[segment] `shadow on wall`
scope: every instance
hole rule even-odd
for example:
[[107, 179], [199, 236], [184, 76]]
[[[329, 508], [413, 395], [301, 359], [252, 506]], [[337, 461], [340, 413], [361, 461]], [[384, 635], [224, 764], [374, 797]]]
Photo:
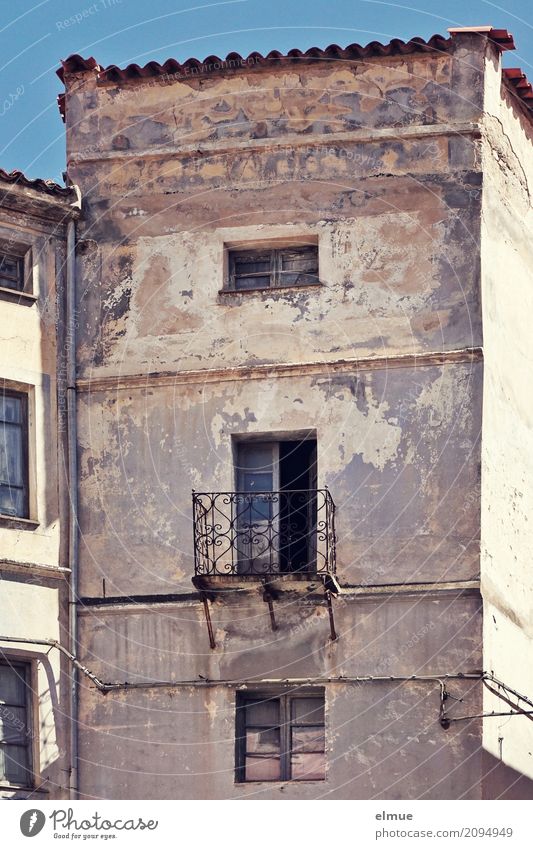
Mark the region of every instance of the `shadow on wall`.
[[482, 795], [483, 800], [533, 800], [533, 781], [497, 759], [491, 754], [484, 750], [482, 756], [483, 781], [482, 786], [483, 790]]

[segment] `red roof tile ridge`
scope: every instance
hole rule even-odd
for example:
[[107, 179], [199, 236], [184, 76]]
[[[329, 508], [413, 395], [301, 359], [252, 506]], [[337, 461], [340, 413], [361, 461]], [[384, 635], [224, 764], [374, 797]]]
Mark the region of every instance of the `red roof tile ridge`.
[[11, 184], [16, 184], [49, 194], [67, 196], [72, 195], [72, 189], [60, 185], [51, 180], [39, 178], [33, 179], [27, 177], [21, 170], [16, 170], [8, 172], [0, 167], [0, 182]]
[[86, 59], [75, 53], [62, 61], [61, 66], [56, 73], [63, 82], [66, 73], [95, 72], [99, 80], [120, 81], [131, 79], [171, 74], [188, 76], [191, 69], [207, 71], [216, 71], [234, 67], [255, 64], [262, 64], [310, 59], [335, 59], [352, 60], [366, 58], [370, 56], [382, 56], [403, 55], [416, 52], [445, 51], [451, 46], [451, 39], [436, 33], [427, 40], [417, 35], [407, 41], [395, 38], [385, 45], [378, 41], [373, 41], [364, 46], [354, 43], [342, 48], [336, 44], [332, 44], [325, 48], [311, 47], [305, 51], [295, 48], [283, 53], [273, 50], [264, 56], [256, 50], [244, 57], [236, 52], [231, 52], [224, 58], [214, 55], [209, 56], [202, 60], [192, 57], [181, 63], [172, 57], [161, 64], [156, 61], [152, 61], [143, 66], [132, 63], [123, 68], [114, 64], [102, 68], [92, 56]]
[[533, 108], [533, 87], [526, 75], [521, 68], [505, 68], [503, 71], [503, 79], [508, 83], [511, 88], [531, 111]]

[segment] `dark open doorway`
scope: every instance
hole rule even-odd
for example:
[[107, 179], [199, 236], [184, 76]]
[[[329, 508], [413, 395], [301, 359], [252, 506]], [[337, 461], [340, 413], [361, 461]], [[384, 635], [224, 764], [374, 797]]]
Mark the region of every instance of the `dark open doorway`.
[[237, 443], [236, 462], [238, 562], [240, 573], [252, 573], [313, 571], [316, 567], [316, 532], [317, 444], [315, 438], [281, 439], [277, 441], [249, 441]]

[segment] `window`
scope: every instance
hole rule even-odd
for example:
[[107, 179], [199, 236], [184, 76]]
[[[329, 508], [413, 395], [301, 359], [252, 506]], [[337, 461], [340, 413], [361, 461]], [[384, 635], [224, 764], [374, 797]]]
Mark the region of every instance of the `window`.
[[31, 713], [27, 695], [31, 692], [30, 683], [31, 664], [0, 661], [0, 784], [10, 784], [28, 786], [32, 785], [32, 763], [31, 752], [32, 746]]
[[293, 572], [312, 572], [316, 567], [316, 541], [315, 537], [317, 505], [317, 439], [306, 438], [298, 440], [284, 440], [277, 442], [237, 442], [235, 457], [236, 496], [238, 505], [237, 536], [238, 571], [242, 574], [266, 571]]
[[29, 514], [28, 483], [28, 440], [27, 428], [28, 420], [27, 415], [28, 407], [26, 394], [4, 390], [0, 392], [0, 515], [24, 518], [28, 518]]
[[21, 291], [24, 289], [24, 261], [22, 257], [5, 254], [0, 254], [0, 286], [6, 288]]
[[236, 778], [237, 782], [254, 781], [300, 781], [325, 779], [325, 730], [324, 717], [325, 705], [324, 690], [300, 691], [275, 695], [262, 693], [238, 693], [236, 731]]
[[318, 271], [318, 245], [305, 245], [298, 247], [268, 248], [247, 250], [229, 250], [229, 284], [227, 288], [234, 290], [246, 290], [319, 284]]

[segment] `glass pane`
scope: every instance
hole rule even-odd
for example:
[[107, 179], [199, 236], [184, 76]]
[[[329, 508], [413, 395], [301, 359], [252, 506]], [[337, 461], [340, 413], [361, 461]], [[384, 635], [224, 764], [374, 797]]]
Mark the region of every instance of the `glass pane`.
[[20, 423], [22, 420], [22, 402], [20, 398], [12, 397], [4, 395], [0, 395], [0, 420], [13, 423]]
[[29, 774], [28, 751], [27, 747], [17, 746], [0, 746], [0, 782], [2, 781], [17, 784], [29, 784]]
[[325, 732], [324, 727], [317, 728], [310, 727], [308, 728], [293, 728], [292, 733], [292, 752], [323, 752], [325, 748]]
[[242, 474], [243, 492], [271, 492], [273, 485], [273, 474], [270, 472], [245, 472]]
[[258, 277], [235, 277], [235, 290], [244, 290], [260, 288], [268, 288], [271, 284], [271, 279], [270, 274]]
[[6, 516], [21, 517], [25, 517], [25, 496], [23, 490], [11, 488], [8, 486], [0, 485], [0, 513]]
[[245, 779], [248, 781], [266, 781], [279, 780], [281, 776], [280, 773], [280, 759], [267, 757], [255, 756], [246, 756]]
[[0, 483], [8, 484], [19, 486], [23, 484], [23, 462], [22, 439], [22, 428], [16, 424], [8, 424], [2, 423], [0, 426], [0, 472], [2, 476], [0, 479]]
[[254, 496], [238, 496], [236, 499], [236, 514], [238, 518], [238, 524], [239, 528], [246, 528], [258, 522], [267, 522], [271, 520], [272, 516], [272, 499], [267, 495], [258, 495]]
[[246, 723], [247, 727], [258, 726], [273, 727], [279, 725], [280, 707], [279, 699], [271, 699], [267, 700], [258, 700], [253, 702], [249, 701], [246, 702]]
[[306, 248], [281, 252], [280, 261], [280, 285], [308, 285], [319, 282], [318, 273], [318, 251], [317, 247], [313, 246]]
[[318, 251], [316, 247], [311, 247], [296, 251], [296, 250], [281, 252], [281, 271], [307, 272], [312, 274], [316, 274], [318, 270]]
[[22, 261], [18, 258], [0, 256], [0, 286], [17, 290], [21, 290], [23, 281], [23, 270]]
[[293, 754], [291, 758], [291, 778], [294, 780], [321, 780], [325, 778], [325, 753], [319, 753], [317, 754]]
[[239, 256], [235, 256], [235, 272], [236, 276], [260, 273], [270, 273], [271, 263], [270, 253], [259, 253], [255, 255]]
[[280, 748], [280, 728], [262, 729], [248, 728], [246, 734], [246, 750], [248, 754], [253, 753], [275, 753], [279, 754]]
[[304, 697], [302, 698], [293, 698], [291, 701], [291, 719], [299, 724], [307, 724], [324, 725], [324, 697]]
[[254, 445], [239, 445], [238, 452], [238, 467], [244, 470], [262, 472], [271, 471], [273, 464], [273, 445], [261, 443]]
[[3, 664], [0, 667], [0, 704], [6, 704], [16, 706], [26, 706], [26, 687], [24, 669], [21, 667], [13, 667]]
[[16, 743], [24, 745], [28, 742], [30, 731], [26, 723], [26, 709], [23, 707], [15, 707], [8, 705], [0, 705], [0, 741], [8, 743]]
[[307, 285], [312, 285], [318, 283], [319, 279], [317, 274], [306, 273], [302, 272], [298, 273], [292, 272], [281, 272], [280, 277], [280, 284], [283, 286], [291, 286], [298, 285], [302, 286]]

